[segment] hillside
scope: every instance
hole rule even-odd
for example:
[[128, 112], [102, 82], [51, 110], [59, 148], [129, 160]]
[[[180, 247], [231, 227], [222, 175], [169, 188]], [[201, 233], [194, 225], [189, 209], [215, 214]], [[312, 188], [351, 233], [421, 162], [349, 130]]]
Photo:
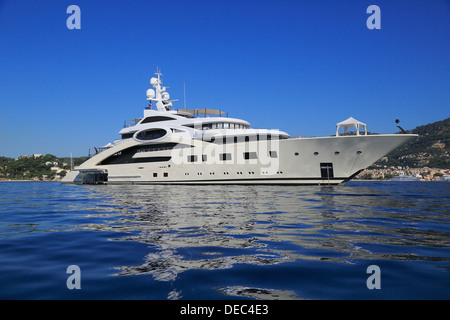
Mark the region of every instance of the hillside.
[[450, 169], [450, 118], [418, 127], [407, 132], [410, 133], [419, 134], [418, 138], [413, 140], [399, 148], [393, 151], [374, 164], [371, 168], [375, 168], [383, 166], [398, 166], [416, 168], [428, 167], [433, 168]]
[[[0, 157], [0, 180], [34, 180], [38, 181], [47, 180], [56, 180], [64, 176], [70, 169], [70, 159], [64, 158], [59, 158], [50, 154], [45, 155], [33, 156], [22, 156], [17, 159], [5, 157]], [[74, 165], [77, 165], [86, 159], [86, 157], [73, 159]]]

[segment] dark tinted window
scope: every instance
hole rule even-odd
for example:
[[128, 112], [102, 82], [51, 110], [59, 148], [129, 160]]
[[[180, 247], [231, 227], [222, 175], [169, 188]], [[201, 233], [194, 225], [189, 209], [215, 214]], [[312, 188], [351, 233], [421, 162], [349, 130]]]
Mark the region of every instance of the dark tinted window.
[[160, 138], [166, 135], [167, 131], [163, 129], [149, 129], [139, 132], [136, 137], [136, 138], [140, 140], [152, 140]]
[[132, 138], [134, 134], [134, 133], [135, 132], [131, 133], [122, 134], [122, 139], [125, 139]]
[[249, 159], [257, 159], [257, 153], [255, 152], [244, 152], [244, 159], [248, 160]]
[[229, 153], [223, 153], [225, 154], [220, 154], [219, 157], [219, 159], [223, 161], [227, 160], [231, 160], [231, 154]]
[[147, 157], [137, 158], [133, 158], [139, 148], [137, 147], [131, 147], [115, 154], [110, 156], [98, 164], [101, 165], [126, 164], [127, 163], [136, 163], [157, 162], [163, 162], [168, 161], [172, 158], [169, 156]]
[[150, 117], [146, 117], [141, 123], [141, 124], [148, 123], [163, 121], [174, 120], [176, 119], [170, 117], [164, 116], [152, 116]]
[[197, 162], [197, 155], [188, 155], [188, 162]]

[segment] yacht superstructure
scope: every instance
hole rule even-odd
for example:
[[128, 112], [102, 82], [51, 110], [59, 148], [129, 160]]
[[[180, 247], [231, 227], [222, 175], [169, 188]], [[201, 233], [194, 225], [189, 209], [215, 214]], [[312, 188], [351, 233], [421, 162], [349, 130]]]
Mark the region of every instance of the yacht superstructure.
[[119, 131], [121, 138], [107, 145], [77, 168], [66, 175], [61, 182], [90, 184], [105, 183], [154, 184], [337, 184], [347, 181], [380, 158], [417, 135], [409, 134], [370, 135], [359, 133], [359, 122], [352, 118], [337, 125], [355, 125], [357, 129], [356, 135], [339, 136], [338, 131], [335, 136], [307, 138], [293, 138], [283, 131], [271, 129], [255, 129], [250, 127], [250, 123], [244, 120], [230, 117], [223, 111], [211, 109], [183, 109], [173, 110], [169, 94], [163, 84], [159, 70], [150, 81], [152, 88], [147, 90], [147, 98], [149, 106], [145, 108], [143, 116]]

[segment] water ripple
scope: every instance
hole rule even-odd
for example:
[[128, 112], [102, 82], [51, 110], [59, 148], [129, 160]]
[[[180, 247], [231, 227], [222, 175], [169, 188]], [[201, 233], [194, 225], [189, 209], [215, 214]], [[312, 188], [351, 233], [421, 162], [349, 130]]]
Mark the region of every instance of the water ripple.
[[[343, 266], [359, 266], [363, 260], [369, 263], [407, 262], [434, 263], [432, 278], [448, 277], [450, 237], [450, 223], [449, 184], [420, 184], [406, 189], [405, 185], [385, 183], [360, 184], [356, 182], [343, 186], [334, 187], [316, 186], [303, 187], [281, 186], [69, 186], [54, 184], [34, 184], [0, 183], [0, 187], [4, 192], [0, 200], [0, 247], [4, 246], [5, 259], [14, 259], [14, 249], [27, 237], [40, 239], [41, 253], [62, 260], [67, 259], [67, 248], [77, 248], [74, 254], [92, 268], [105, 267], [100, 260], [107, 261], [107, 275], [117, 279], [130, 279], [135, 276], [149, 276], [158, 283], [184, 283], [187, 277], [199, 273], [208, 278], [211, 273], [220, 274], [220, 280], [204, 280], [217, 295], [259, 299], [300, 299], [318, 296], [304, 288], [309, 281], [316, 285], [327, 271], [319, 271], [328, 263], [339, 270]], [[171, 287], [164, 296], [169, 299], [191, 298], [185, 291]], [[273, 283], [264, 274], [268, 270], [276, 270], [277, 283]], [[49, 238], [43, 235], [57, 233], [62, 240], [48, 244]], [[291, 277], [304, 279], [302, 289], [296, 287]], [[311, 281], [300, 276], [299, 271], [311, 273]], [[356, 281], [355, 276], [345, 273], [349, 283]], [[48, 252], [46, 246], [60, 250], [57, 254]], [[349, 293], [349, 297], [360, 297], [360, 291]], [[331, 288], [326, 285], [318, 285], [325, 292]], [[422, 274], [424, 269], [414, 269], [413, 273]], [[120, 254], [114, 254], [114, 250], [125, 250]], [[35, 253], [29, 259], [40, 259]]]

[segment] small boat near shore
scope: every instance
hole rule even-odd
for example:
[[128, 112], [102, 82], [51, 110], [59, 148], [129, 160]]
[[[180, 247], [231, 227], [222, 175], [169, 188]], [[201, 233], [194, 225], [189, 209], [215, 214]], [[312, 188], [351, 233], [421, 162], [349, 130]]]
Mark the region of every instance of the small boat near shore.
[[391, 181], [400, 182], [409, 182], [420, 181], [420, 178], [413, 176], [409, 175], [401, 174], [397, 176], [396, 176], [391, 179]]

